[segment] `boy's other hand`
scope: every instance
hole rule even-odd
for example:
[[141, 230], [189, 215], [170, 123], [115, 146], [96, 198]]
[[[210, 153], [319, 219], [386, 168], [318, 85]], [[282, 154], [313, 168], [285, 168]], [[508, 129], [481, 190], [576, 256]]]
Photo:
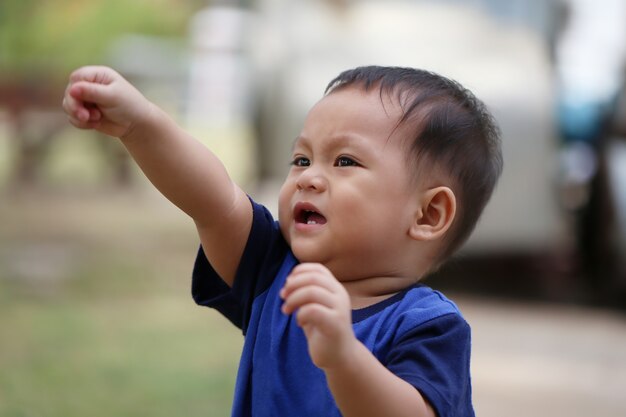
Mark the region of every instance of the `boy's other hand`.
[[283, 313], [290, 314], [295, 312], [298, 325], [303, 329], [308, 343], [309, 353], [314, 364], [323, 369], [329, 369], [351, 358], [355, 342], [359, 343], [352, 329], [351, 305], [349, 295], [343, 286], [325, 266], [315, 263], [304, 263], [298, 265], [293, 269], [280, 293], [281, 298], [285, 301], [282, 308]]
[[94, 129], [111, 136], [122, 138], [129, 136], [136, 126], [149, 119], [152, 109], [152, 104], [146, 98], [118, 73], [110, 68], [98, 66], [88, 66], [80, 68], [72, 73], [64, 95], [63, 108], [72, 124], [76, 127], [82, 129]]

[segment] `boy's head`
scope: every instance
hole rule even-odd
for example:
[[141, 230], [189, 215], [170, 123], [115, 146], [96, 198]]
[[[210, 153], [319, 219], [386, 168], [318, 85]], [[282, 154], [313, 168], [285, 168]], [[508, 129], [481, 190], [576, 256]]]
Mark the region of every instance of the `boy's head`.
[[408, 68], [362, 67], [344, 72], [330, 83], [323, 98], [309, 112], [302, 131], [295, 143], [291, 170], [281, 190], [279, 201], [279, 217], [282, 231], [299, 260], [325, 263], [337, 275], [358, 277], [367, 274], [383, 276], [401, 272], [392, 270], [398, 265], [414, 268], [416, 242], [431, 241], [428, 269], [444, 260], [468, 237], [491, 194], [502, 167], [497, 128], [481, 103], [470, 93], [455, 83], [432, 73]]
[[441, 170], [448, 177], [457, 202], [455, 218], [438, 261], [444, 261], [457, 250], [468, 238], [476, 225], [483, 210], [490, 198], [503, 168], [499, 128], [484, 104], [471, 92], [456, 82], [432, 72], [411, 68], [368, 66], [345, 71], [328, 84], [325, 93], [329, 94], [350, 86], [360, 88], [366, 91], [373, 89], [383, 96], [391, 97], [402, 107], [402, 115], [397, 125], [406, 135], [407, 163], [416, 179], [422, 176], [428, 176], [430, 170]]

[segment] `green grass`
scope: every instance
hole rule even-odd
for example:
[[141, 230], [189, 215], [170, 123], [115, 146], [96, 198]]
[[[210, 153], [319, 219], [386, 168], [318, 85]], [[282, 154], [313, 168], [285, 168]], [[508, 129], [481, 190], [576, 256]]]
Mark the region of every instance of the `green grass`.
[[196, 306], [189, 295], [190, 273], [197, 242], [191, 223], [175, 209], [142, 193], [124, 194], [59, 196], [38, 194], [0, 199], [0, 417], [41, 416], [52, 417], [97, 416], [228, 416], [242, 340], [241, 334], [216, 312]]

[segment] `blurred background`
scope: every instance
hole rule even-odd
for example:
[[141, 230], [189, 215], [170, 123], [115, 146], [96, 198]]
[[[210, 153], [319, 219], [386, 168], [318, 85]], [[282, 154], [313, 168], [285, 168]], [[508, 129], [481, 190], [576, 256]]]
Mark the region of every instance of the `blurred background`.
[[502, 128], [505, 170], [495, 194], [473, 237], [456, 257], [426, 282], [457, 301], [474, 330], [473, 384], [476, 411], [479, 416], [626, 416], [626, 123], [626, 3], [622, 0], [446, 0], [433, 1], [279, 0], [218, 1], [196, 0], [1, 0], [0, 5], [0, 416], [228, 416], [242, 340], [240, 334], [215, 312], [195, 306], [190, 296], [190, 274], [198, 242], [192, 221], [150, 187], [117, 140], [72, 128], [59, 107], [70, 71], [84, 64], [112, 65], [221, 157], [233, 177], [253, 196], [275, 211], [278, 188], [288, 167], [290, 147], [309, 108], [320, 98], [327, 83], [343, 69], [368, 64], [411, 66], [433, 70], [461, 82], [487, 103]]

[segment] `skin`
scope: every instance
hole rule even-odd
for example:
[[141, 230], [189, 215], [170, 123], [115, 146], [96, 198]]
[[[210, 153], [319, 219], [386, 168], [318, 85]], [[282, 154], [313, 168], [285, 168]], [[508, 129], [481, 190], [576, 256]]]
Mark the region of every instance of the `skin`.
[[[301, 264], [294, 268], [281, 292], [284, 314], [294, 314], [306, 337], [310, 355], [314, 363], [325, 372], [328, 384], [343, 416], [435, 416], [433, 410], [416, 389], [387, 370], [353, 335], [350, 310], [374, 304], [412, 285], [428, 270], [454, 217], [456, 204], [453, 192], [445, 185], [445, 178], [434, 174], [421, 181], [410, 177], [405, 160], [401, 129], [394, 129], [401, 113], [398, 105], [390, 100], [382, 101], [377, 89], [367, 92], [350, 86], [331, 93], [313, 107], [294, 146], [292, 167], [279, 195], [279, 218], [282, 232]], [[145, 98], [115, 71], [104, 67], [84, 67], [72, 73], [64, 98], [63, 107], [73, 125], [81, 129], [94, 129], [119, 138], [153, 184], [168, 198], [194, 220], [207, 258], [227, 284], [231, 285], [251, 227], [252, 213], [247, 196], [229, 177], [222, 163], [207, 149], [177, 126], [172, 119]], [[308, 223], [302, 208], [319, 213]]]
[[[389, 100], [381, 102], [378, 92], [366, 92], [356, 88], [346, 88], [326, 96], [312, 108], [294, 145], [291, 169], [279, 193], [279, 218], [282, 232], [297, 258], [302, 262], [319, 262], [326, 266], [348, 291], [355, 309], [373, 304], [412, 285], [420, 278], [437, 251], [436, 239], [447, 226], [448, 215], [440, 216], [440, 210], [453, 210], [453, 196], [448, 188], [436, 186], [438, 180], [430, 178], [416, 181], [407, 168], [402, 129], [394, 129], [401, 115], [400, 106]], [[322, 214], [325, 220], [324, 224], [304, 225], [298, 221], [298, 207], [302, 204]], [[449, 205], [438, 208], [435, 204]]]

